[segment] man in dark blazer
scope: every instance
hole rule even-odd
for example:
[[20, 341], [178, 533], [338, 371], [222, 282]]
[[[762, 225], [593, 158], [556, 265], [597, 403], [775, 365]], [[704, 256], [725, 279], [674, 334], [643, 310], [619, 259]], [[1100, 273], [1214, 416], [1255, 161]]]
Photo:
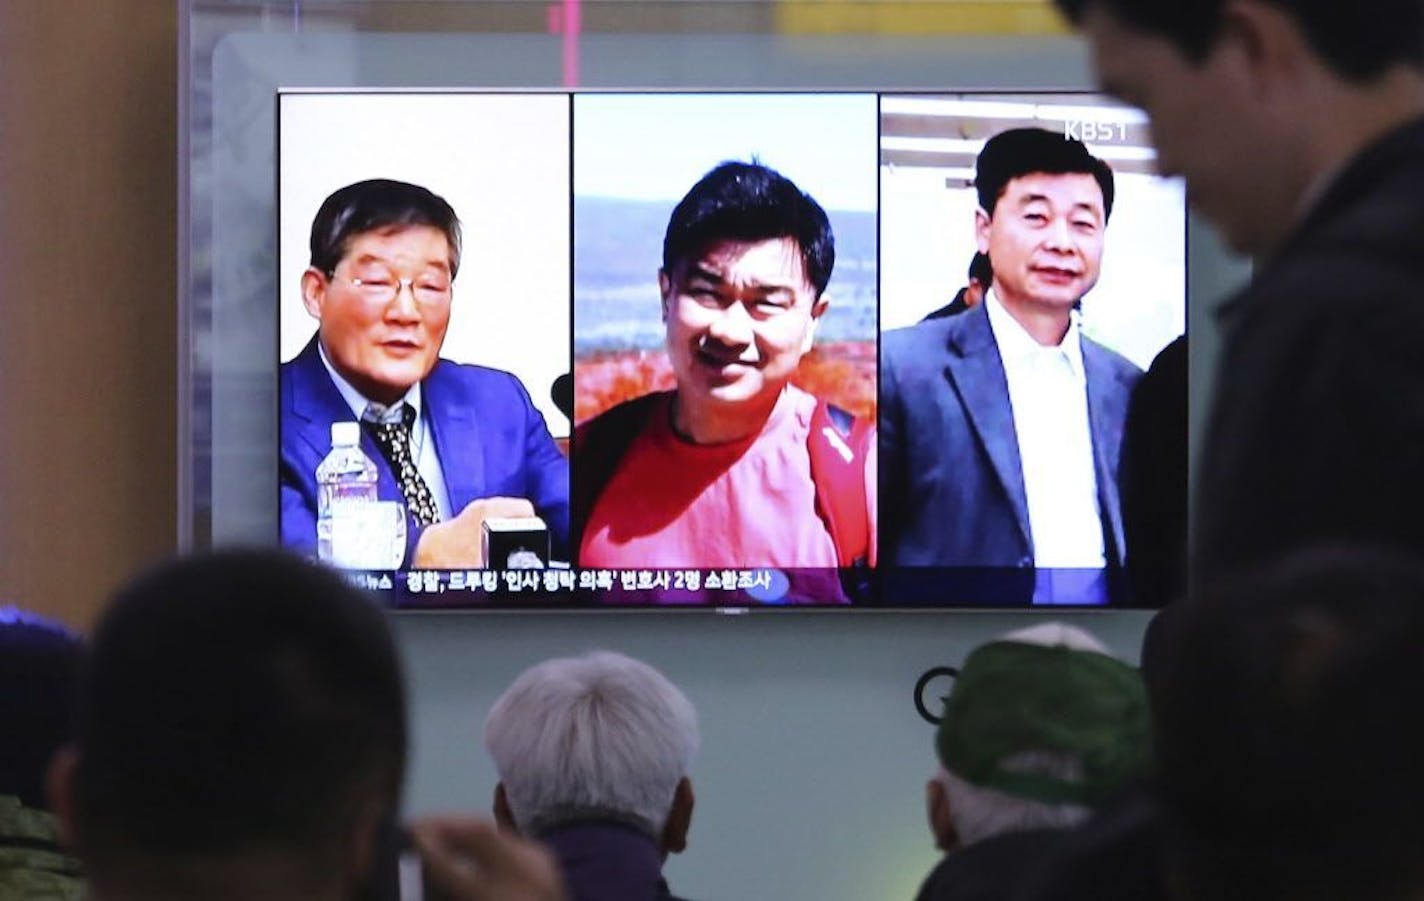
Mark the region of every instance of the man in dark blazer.
[[[1111, 170], [1080, 143], [1041, 129], [1014, 129], [991, 138], [978, 159], [976, 234], [993, 267], [993, 285], [982, 304], [961, 314], [885, 333], [881, 348], [881, 488], [882, 558], [899, 567], [946, 568], [918, 582], [901, 572], [887, 582], [892, 601], [1099, 603], [1109, 600], [1112, 577], [1125, 558], [1117, 479], [1120, 440], [1130, 394], [1141, 370], [1078, 331], [1077, 303], [1096, 283], [1114, 190]], [[972, 572], [1006, 578], [955, 582], [953, 577]]]
[[401, 502], [408, 509], [406, 568], [461, 568], [482, 566], [481, 531], [486, 518], [539, 515], [548, 525], [554, 558], [567, 559], [568, 513], [568, 466], [522, 384], [512, 373], [440, 359], [460, 256], [459, 223], [448, 203], [423, 187], [389, 180], [371, 180], [344, 187], [325, 200], [312, 225], [311, 265], [303, 275], [303, 304], [320, 323], [317, 335], [280, 372], [280, 465], [282, 542], [288, 547], [314, 554], [317, 543], [318, 489], [315, 471], [332, 447], [332, 423], [362, 421], [361, 449], [378, 466], [378, 497]]

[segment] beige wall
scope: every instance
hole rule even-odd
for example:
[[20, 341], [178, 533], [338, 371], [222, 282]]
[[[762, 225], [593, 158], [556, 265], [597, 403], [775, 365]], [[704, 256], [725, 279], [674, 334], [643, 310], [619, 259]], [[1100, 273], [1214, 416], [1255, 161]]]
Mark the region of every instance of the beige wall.
[[133, 569], [176, 546], [176, 19], [176, 0], [0, 0], [0, 415], [0, 600], [39, 610], [76, 625], [88, 625], [107, 590]]

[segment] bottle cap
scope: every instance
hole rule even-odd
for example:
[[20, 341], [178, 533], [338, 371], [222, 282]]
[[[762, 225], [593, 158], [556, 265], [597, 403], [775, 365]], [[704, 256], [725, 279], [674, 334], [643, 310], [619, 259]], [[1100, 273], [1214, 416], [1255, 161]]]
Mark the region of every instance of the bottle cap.
[[358, 445], [360, 441], [360, 427], [358, 422], [350, 421], [348, 422], [332, 422], [331, 427], [331, 438], [333, 447], [344, 446], [353, 447]]

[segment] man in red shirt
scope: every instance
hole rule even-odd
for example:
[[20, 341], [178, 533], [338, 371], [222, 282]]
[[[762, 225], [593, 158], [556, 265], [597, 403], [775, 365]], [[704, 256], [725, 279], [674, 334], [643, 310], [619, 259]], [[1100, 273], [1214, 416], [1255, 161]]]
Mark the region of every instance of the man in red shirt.
[[[610, 410], [576, 430], [573, 446], [578, 563], [586, 568], [832, 568], [874, 562], [874, 425], [852, 422], [789, 382], [830, 303], [824, 292], [834, 264], [834, 236], [823, 208], [784, 176], [760, 164], [727, 162], [706, 174], [674, 209], [664, 240], [663, 264], [658, 274], [667, 349], [677, 384], [674, 391], [645, 396]], [[834, 480], [853, 489], [828, 489], [831, 477], [818, 475], [819, 441], [854, 471]], [[839, 521], [826, 494], [851, 495], [849, 526]], [[822, 424], [837, 418], [844, 429]]]

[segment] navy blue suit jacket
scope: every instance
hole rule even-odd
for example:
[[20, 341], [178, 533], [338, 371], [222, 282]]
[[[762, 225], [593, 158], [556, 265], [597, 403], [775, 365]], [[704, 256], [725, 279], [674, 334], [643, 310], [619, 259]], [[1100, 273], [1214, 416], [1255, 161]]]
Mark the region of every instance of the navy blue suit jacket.
[[[422, 384], [422, 400], [454, 515], [475, 499], [499, 496], [527, 498], [549, 527], [554, 558], [568, 560], [569, 495], [568, 462], [554, 443], [541, 413], [534, 407], [525, 388], [515, 376], [504, 371], [440, 359]], [[315, 556], [316, 546], [317, 489], [315, 470], [331, 449], [330, 431], [332, 422], [353, 420], [352, 412], [322, 364], [315, 336], [297, 357], [280, 367], [280, 476], [282, 545]], [[378, 494], [382, 500], [403, 500], [399, 485], [371, 436], [362, 430], [362, 449], [379, 470]], [[407, 567], [421, 531], [412, 522], [408, 522]]]
[[[1034, 555], [1022, 470], [1006, 377], [984, 304], [964, 313], [885, 333], [881, 342], [880, 473], [881, 560], [896, 566], [1002, 567], [1032, 568]], [[1081, 342], [1099, 503], [1109, 564], [1121, 565], [1125, 551], [1118, 493], [1119, 450], [1129, 398], [1142, 370], [1112, 351], [1084, 337]]]

